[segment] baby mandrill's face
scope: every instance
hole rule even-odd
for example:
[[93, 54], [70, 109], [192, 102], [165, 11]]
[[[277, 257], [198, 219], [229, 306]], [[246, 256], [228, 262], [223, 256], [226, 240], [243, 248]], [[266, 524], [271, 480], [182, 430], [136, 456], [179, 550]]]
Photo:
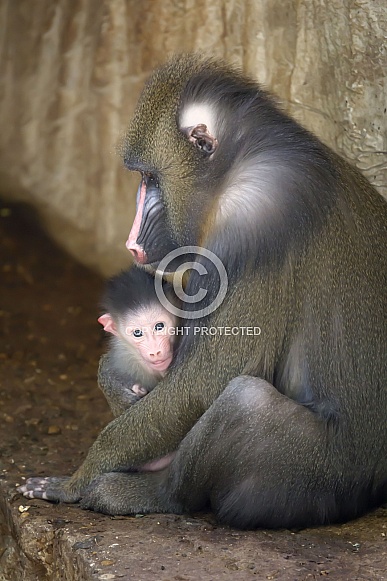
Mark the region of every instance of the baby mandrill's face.
[[160, 373], [165, 372], [168, 368], [172, 360], [173, 352], [173, 345], [175, 340], [176, 320], [174, 316], [159, 305], [155, 305], [145, 309], [145, 308], [135, 313], [129, 313], [119, 325], [123, 330], [123, 337], [132, 348], [137, 350], [138, 354], [145, 366]]

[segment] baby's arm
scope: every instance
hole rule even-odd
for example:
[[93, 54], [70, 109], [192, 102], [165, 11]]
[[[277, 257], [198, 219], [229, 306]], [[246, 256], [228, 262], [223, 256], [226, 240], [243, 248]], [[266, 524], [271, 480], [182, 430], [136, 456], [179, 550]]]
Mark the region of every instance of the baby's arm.
[[147, 389], [139, 385], [130, 375], [117, 372], [112, 365], [109, 357], [109, 353], [102, 355], [100, 360], [98, 372], [98, 383], [99, 387], [103, 392], [114, 416], [116, 417], [120, 415], [128, 408], [133, 405], [148, 393]]

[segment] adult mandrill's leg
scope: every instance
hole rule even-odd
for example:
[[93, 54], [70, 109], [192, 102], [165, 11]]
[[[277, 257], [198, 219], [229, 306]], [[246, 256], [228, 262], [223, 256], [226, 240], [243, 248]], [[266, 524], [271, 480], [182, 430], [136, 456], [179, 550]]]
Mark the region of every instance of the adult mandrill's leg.
[[247, 376], [241, 376], [231, 381], [223, 393], [202, 417], [183, 441], [169, 475], [167, 489], [170, 495], [187, 510], [197, 510], [209, 502], [219, 521], [240, 528], [303, 526], [307, 524], [322, 523], [337, 519], [336, 488], [343, 463], [338, 457], [339, 444], [334, 454], [331, 440], [333, 433], [325, 421], [305, 407], [282, 395], [270, 384], [263, 380]]
[[262, 380], [246, 376], [235, 378], [184, 438], [170, 467], [156, 474], [129, 474], [111, 473], [100, 476], [91, 485], [82, 500], [82, 507], [112, 514], [132, 514], [138, 512], [176, 512], [200, 510], [210, 503], [220, 521], [242, 528], [292, 526], [324, 522], [337, 519], [337, 486], [341, 464], [332, 466], [330, 428], [312, 412], [282, 395], [270, 384]]
[[120, 473], [114, 472], [103, 474], [91, 482], [80, 502], [82, 508], [112, 515], [123, 515], [141, 513], [158, 513], [169, 512], [177, 514], [183, 512], [183, 507], [178, 503], [174, 502], [164, 493], [165, 471], [161, 472], [135, 473]]

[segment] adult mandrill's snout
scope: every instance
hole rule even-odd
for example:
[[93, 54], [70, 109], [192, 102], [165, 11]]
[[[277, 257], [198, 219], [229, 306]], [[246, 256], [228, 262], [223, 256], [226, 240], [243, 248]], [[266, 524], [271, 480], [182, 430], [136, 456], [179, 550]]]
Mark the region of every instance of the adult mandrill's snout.
[[130, 235], [126, 243], [126, 247], [131, 253], [132, 254], [135, 261], [140, 264], [145, 264], [148, 262], [147, 255], [143, 248], [136, 242], [131, 239]]

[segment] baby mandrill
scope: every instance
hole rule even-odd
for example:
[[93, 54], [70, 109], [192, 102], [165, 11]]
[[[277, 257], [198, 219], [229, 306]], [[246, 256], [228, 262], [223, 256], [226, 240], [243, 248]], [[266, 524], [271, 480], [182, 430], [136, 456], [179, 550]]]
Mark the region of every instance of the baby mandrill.
[[[109, 352], [101, 358], [98, 376], [98, 383], [104, 394], [114, 415], [118, 416], [153, 389], [165, 374], [172, 361], [178, 319], [161, 304], [155, 289], [155, 279], [143, 270], [134, 267], [115, 276], [108, 281], [102, 305], [106, 312], [97, 319], [103, 326], [105, 331], [112, 334]], [[168, 466], [175, 454], [171, 453], [166, 456], [152, 461], [140, 467], [140, 471], [158, 471]], [[176, 306], [176, 298], [170, 286], [165, 284], [163, 288], [165, 296], [170, 303]]]
[[[105, 331], [112, 334], [109, 351], [104, 357], [104, 368], [108, 362], [109, 375], [114, 374], [116, 381], [109, 381], [106, 373], [101, 377], [101, 365], [99, 373], [99, 383], [115, 416], [119, 415], [128, 407], [152, 390], [165, 374], [173, 359], [173, 347], [176, 337], [177, 317], [168, 311], [160, 302], [155, 289], [155, 279], [143, 270], [133, 267], [113, 277], [108, 281], [102, 303], [103, 309], [107, 311], [99, 317], [98, 321], [103, 325]], [[163, 288], [166, 298], [175, 306], [173, 293], [169, 285], [165, 284]]]

